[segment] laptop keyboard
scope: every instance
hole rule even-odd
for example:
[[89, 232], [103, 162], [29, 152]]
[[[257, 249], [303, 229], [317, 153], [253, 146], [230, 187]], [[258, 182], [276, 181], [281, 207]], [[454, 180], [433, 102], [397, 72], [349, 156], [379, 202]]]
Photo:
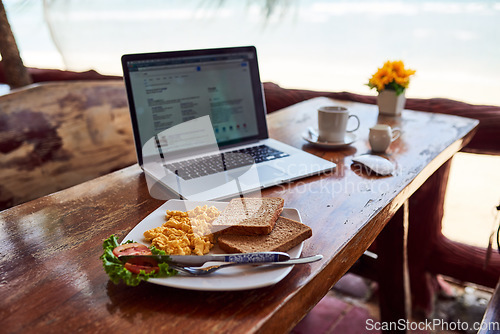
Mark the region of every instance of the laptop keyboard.
[[265, 161], [269, 161], [289, 156], [288, 154], [272, 148], [266, 145], [260, 145], [236, 150], [228, 152], [183, 161], [165, 165], [165, 167], [185, 180], [188, 180], [203, 176], [209, 175], [228, 170], [251, 165], [254, 163], [260, 163]]

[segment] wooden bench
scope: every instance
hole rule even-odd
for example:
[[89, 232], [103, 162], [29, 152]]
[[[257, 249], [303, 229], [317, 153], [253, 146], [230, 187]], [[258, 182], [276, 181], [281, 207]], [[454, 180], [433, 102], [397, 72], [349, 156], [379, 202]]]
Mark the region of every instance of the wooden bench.
[[481, 328], [478, 332], [478, 334], [485, 334], [500, 333], [500, 279], [494, 293], [489, 303], [485, 313], [481, 324]]
[[37, 84], [28, 86], [0, 97], [0, 210], [55, 192], [133, 164], [136, 160], [132, 130], [123, 80], [101, 80], [99, 81], [69, 81]]

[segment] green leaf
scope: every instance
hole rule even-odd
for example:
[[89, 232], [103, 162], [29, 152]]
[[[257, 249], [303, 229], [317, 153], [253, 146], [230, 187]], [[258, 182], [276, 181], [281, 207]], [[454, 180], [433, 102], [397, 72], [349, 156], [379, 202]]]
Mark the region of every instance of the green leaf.
[[394, 81], [393, 81], [386, 85], [384, 89], [389, 90], [395, 91], [396, 95], [401, 95], [403, 92], [404, 94], [405, 89], [404, 87], [398, 84]]
[[[177, 271], [169, 268], [168, 263], [159, 263], [159, 267], [160, 269], [158, 273], [154, 273], [146, 274], [143, 270], [138, 274], [134, 274], [126, 269], [123, 264], [113, 253], [113, 249], [119, 246], [118, 240], [115, 235], [111, 235], [108, 239], [104, 240], [103, 245], [103, 253], [100, 258], [102, 259], [104, 269], [113, 283], [117, 284], [121, 281], [130, 286], [137, 286], [142, 281], [151, 278], [172, 276], [177, 274]], [[165, 251], [157, 249], [153, 245], [150, 248], [153, 254], [166, 255]], [[125, 243], [133, 243], [130, 240]]]
[[166, 252], [164, 250], [160, 250], [158, 249], [153, 245], [152, 245], [149, 247], [152, 253], [152, 254], [157, 255], [166, 255]]

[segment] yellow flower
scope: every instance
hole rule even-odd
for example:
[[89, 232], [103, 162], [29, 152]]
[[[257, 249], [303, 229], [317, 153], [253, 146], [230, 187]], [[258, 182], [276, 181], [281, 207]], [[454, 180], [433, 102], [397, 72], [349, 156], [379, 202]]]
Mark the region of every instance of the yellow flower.
[[404, 89], [408, 87], [409, 81], [411, 75], [415, 74], [416, 70], [405, 69], [403, 61], [397, 60], [399, 61], [386, 61], [382, 67], [378, 69], [376, 73], [370, 78], [367, 85], [371, 88], [375, 88], [379, 92], [385, 89], [395, 90], [398, 95], [402, 93]]
[[394, 72], [396, 72], [396, 77], [399, 78], [403, 78], [406, 76], [405, 73], [404, 65], [402, 61], [396, 61], [391, 64], [387, 65], [390, 66], [392, 66]]

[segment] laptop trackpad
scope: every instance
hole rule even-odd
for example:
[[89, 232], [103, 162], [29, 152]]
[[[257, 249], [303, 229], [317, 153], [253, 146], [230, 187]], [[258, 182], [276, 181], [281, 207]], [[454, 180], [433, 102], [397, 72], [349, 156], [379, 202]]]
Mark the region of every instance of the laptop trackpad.
[[259, 177], [260, 182], [263, 186], [264, 185], [271, 183], [276, 183], [276, 181], [280, 181], [284, 179], [288, 178], [288, 175], [284, 172], [273, 167], [265, 165], [261, 166], [260, 165], [257, 169]]

